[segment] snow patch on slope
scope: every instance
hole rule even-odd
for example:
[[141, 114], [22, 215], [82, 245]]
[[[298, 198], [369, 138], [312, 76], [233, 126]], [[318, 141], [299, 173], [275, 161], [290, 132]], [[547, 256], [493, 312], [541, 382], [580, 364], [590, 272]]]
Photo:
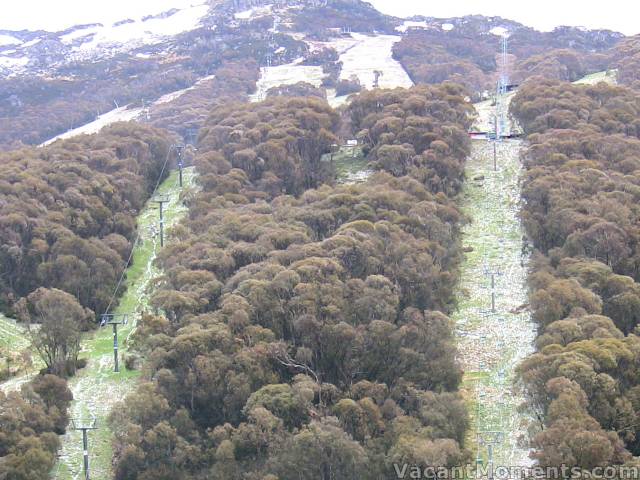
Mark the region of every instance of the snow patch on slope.
[[355, 33], [351, 35], [356, 43], [339, 56], [343, 63], [343, 67], [340, 78], [347, 79], [354, 75], [359, 79], [364, 88], [370, 89], [374, 87], [376, 69], [382, 73], [379, 83], [380, 88], [394, 88], [399, 87], [408, 88], [414, 85], [401, 64], [391, 57], [393, 45], [401, 40], [401, 36], [387, 35], [381, 35], [371, 36]]
[[24, 70], [29, 62], [29, 57], [11, 57], [2, 55], [0, 58], [0, 73], [4, 68], [10, 71], [12, 76]]
[[243, 11], [239, 12], [234, 15], [237, 20], [247, 20], [256, 17], [267, 15], [271, 13], [272, 9], [272, 5], [266, 5], [264, 6], [256, 7]]
[[[42, 143], [40, 146], [46, 146], [60, 139], [66, 139], [85, 134], [91, 134], [99, 132], [102, 128], [116, 122], [134, 120], [138, 118], [148, 111], [144, 108], [139, 107], [133, 108], [129, 106], [123, 106], [112, 110], [102, 115], [98, 116], [95, 120], [74, 129], [69, 130]], [[173, 101], [204, 82], [215, 78], [215, 75], [210, 75], [199, 80], [192, 86], [163, 95], [154, 102], [153, 105], [160, 105]]]
[[22, 41], [12, 36], [8, 35], [0, 35], [0, 46], [15, 45], [22, 44]]
[[41, 42], [42, 39], [40, 38], [36, 38], [32, 40], [24, 43], [22, 44], [22, 48], [26, 48], [31, 47]]
[[89, 35], [93, 37], [89, 40], [84, 42], [74, 50], [81, 52], [87, 52], [106, 47], [119, 47], [125, 50], [129, 50], [135, 47], [157, 43], [166, 37], [192, 30], [198, 27], [202, 18], [207, 14], [209, 7], [205, 4], [199, 4], [179, 11], [169, 16], [116, 24], [109, 26], [92, 27], [76, 31], [64, 36], [63, 41], [70, 43], [74, 40]]
[[410, 29], [427, 29], [430, 27], [426, 21], [416, 21], [406, 20], [403, 24], [395, 28], [395, 30], [401, 33], [406, 33]]
[[141, 108], [128, 109], [128, 106], [117, 108], [97, 117], [96, 120], [56, 136], [40, 145], [41, 146], [45, 146], [50, 144], [59, 139], [66, 139], [83, 134], [91, 134], [96, 133], [106, 126], [119, 121], [129, 121], [135, 119], [142, 113], [143, 109]]
[[394, 88], [398, 87], [409, 88], [414, 84], [400, 63], [393, 59], [392, 52], [393, 45], [401, 40], [402, 36], [394, 35], [369, 35], [354, 33], [349, 37], [342, 37], [323, 42], [305, 40], [312, 52], [325, 48], [334, 48], [339, 55], [339, 59], [343, 64], [340, 79], [349, 79], [355, 75], [360, 81], [363, 87], [369, 89], [373, 88], [376, 70], [382, 72], [379, 82], [379, 88]]
[[494, 35], [501, 36], [506, 36], [509, 32], [507, 28], [501, 26], [497, 26], [493, 28], [488, 32]]
[[301, 82], [308, 82], [316, 87], [320, 87], [325, 76], [321, 66], [313, 66], [299, 65], [298, 61], [288, 64], [270, 67], [261, 67], [260, 78], [257, 83], [257, 89], [255, 93], [249, 97], [252, 102], [264, 100], [269, 89], [283, 85], [292, 85]]
[[198, 86], [207, 81], [214, 79], [216, 75], [210, 75], [200, 79], [193, 85], [189, 87], [163, 95], [154, 102], [153, 105], [158, 105], [168, 103], [180, 97], [189, 91], [193, 90]]

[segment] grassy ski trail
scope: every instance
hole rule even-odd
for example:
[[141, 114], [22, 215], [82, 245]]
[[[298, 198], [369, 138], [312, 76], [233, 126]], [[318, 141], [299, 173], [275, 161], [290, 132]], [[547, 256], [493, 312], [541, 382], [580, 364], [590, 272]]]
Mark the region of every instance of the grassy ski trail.
[[[529, 466], [528, 450], [521, 445], [520, 439], [525, 434], [528, 417], [519, 408], [524, 401], [515, 384], [515, 367], [532, 352], [536, 330], [526, 306], [527, 300], [526, 275], [528, 258], [523, 245], [523, 230], [519, 219], [521, 166], [519, 158], [523, 143], [517, 139], [503, 141], [497, 145], [497, 172], [493, 167], [493, 145], [486, 140], [473, 140], [471, 155], [466, 164], [466, 183], [460, 199], [463, 211], [472, 220], [463, 230], [463, 244], [467, 251], [461, 266], [461, 280], [458, 293], [459, 305], [454, 315], [459, 361], [464, 371], [462, 391], [468, 406], [472, 422], [466, 445], [475, 452], [477, 461], [487, 466], [489, 449], [483, 439], [496, 443], [492, 446], [494, 466]], [[482, 103], [477, 109], [479, 116], [476, 128], [480, 129], [492, 123], [486, 116], [493, 113]], [[494, 273], [495, 312], [492, 311], [492, 291], [490, 271]]]
[[[153, 265], [159, 245], [159, 238], [155, 233], [158, 220], [158, 211], [155, 203], [148, 203], [138, 218], [138, 227], [141, 234], [141, 241], [135, 248], [132, 265], [128, 270], [124, 293], [114, 313], [132, 313], [129, 324], [118, 329], [120, 348], [120, 373], [113, 373], [113, 336], [111, 327], [101, 328], [85, 339], [82, 346], [81, 358], [88, 358], [89, 363], [69, 382], [74, 398], [70, 411], [71, 418], [86, 420], [96, 417], [98, 429], [89, 433], [89, 445], [91, 478], [111, 479], [112, 435], [106, 420], [114, 404], [123, 399], [135, 385], [139, 372], [126, 370], [124, 363], [128, 341], [135, 328], [139, 314], [147, 309], [152, 282], [161, 272]], [[52, 478], [59, 480], [83, 479], [82, 433], [69, 429], [61, 439], [62, 447], [59, 453], [59, 460], [52, 473]], [[180, 200], [181, 192], [178, 183], [178, 175], [175, 170], [160, 186], [158, 193], [169, 195], [170, 201], [165, 207], [165, 233], [182, 218], [187, 210]], [[191, 167], [183, 170], [185, 188], [194, 188], [195, 169]]]
[[[18, 390], [22, 384], [28, 381], [32, 376], [31, 372], [40, 367], [39, 359], [30, 352], [30, 345], [25, 328], [14, 320], [0, 314], [0, 363], [0, 372], [5, 380], [0, 383], [0, 389], [6, 393], [11, 391]], [[10, 376], [5, 378], [5, 374]]]

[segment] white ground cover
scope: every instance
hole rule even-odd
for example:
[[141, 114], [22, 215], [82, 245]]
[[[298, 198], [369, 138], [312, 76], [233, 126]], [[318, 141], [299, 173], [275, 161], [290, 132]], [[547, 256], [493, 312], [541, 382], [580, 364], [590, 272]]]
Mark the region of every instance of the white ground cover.
[[66, 139], [83, 134], [91, 134], [96, 133], [106, 126], [119, 121], [129, 121], [135, 119], [142, 113], [143, 109], [141, 108], [137, 108], [129, 109], [126, 105], [112, 110], [104, 114], [99, 116], [93, 121], [71, 130], [56, 136], [42, 143], [40, 146], [45, 146], [50, 144], [59, 139]]
[[345, 176], [344, 180], [339, 183], [349, 185], [367, 182], [365, 181], [375, 172], [370, 169], [366, 169], [352, 172], [348, 172]]
[[239, 12], [234, 15], [236, 19], [241, 20], [247, 20], [256, 17], [266, 15], [271, 13], [272, 9], [272, 5], [266, 5], [264, 6], [256, 7], [243, 11]]
[[13, 45], [18, 45], [23, 43], [22, 41], [17, 38], [14, 37], [9, 35], [0, 34], [0, 46]]
[[429, 27], [428, 23], [425, 21], [417, 21], [405, 20], [402, 25], [399, 26], [394, 29], [399, 32], [404, 33], [411, 28], [421, 28], [425, 29]]
[[[412, 87], [413, 83], [400, 63], [392, 58], [392, 49], [394, 44], [401, 40], [401, 36], [391, 35], [367, 35], [354, 33], [350, 36], [337, 38], [327, 42], [306, 41], [312, 51], [327, 47], [334, 48], [338, 53], [343, 64], [340, 79], [350, 79], [353, 75], [359, 79], [364, 88], [371, 89], [374, 85], [376, 69], [382, 73], [379, 79], [380, 88]], [[256, 92], [250, 97], [253, 102], [266, 99], [266, 92], [271, 88], [283, 85], [290, 85], [300, 82], [308, 82], [319, 88], [325, 75], [320, 66], [307, 66], [301, 65], [299, 60], [289, 64], [278, 66], [261, 68], [261, 73]], [[334, 108], [343, 104], [347, 101], [348, 96], [336, 97], [334, 89], [327, 89], [327, 99]]]
[[201, 20], [207, 13], [209, 7], [202, 2], [180, 10], [172, 15], [162, 18], [153, 18], [145, 20], [140, 18], [131, 22], [119, 24], [108, 24], [76, 30], [60, 38], [65, 43], [70, 43], [79, 38], [90, 36], [79, 46], [75, 50], [80, 54], [90, 52], [94, 50], [115, 47], [119, 49], [127, 50], [141, 45], [157, 43], [167, 36], [171, 36], [197, 28]]
[[292, 63], [278, 66], [268, 67], [262, 67], [260, 73], [260, 77], [257, 83], [257, 90], [250, 98], [252, 102], [263, 101], [266, 97], [267, 91], [272, 88], [284, 85], [292, 85], [301, 82], [308, 82], [316, 87], [320, 87], [325, 76], [320, 66], [310, 66], [300, 65], [297, 61]]
[[504, 36], [508, 34], [509, 32], [507, 28], [501, 26], [497, 26], [492, 28], [489, 32], [490, 33], [497, 36]]
[[[42, 143], [40, 146], [46, 146], [60, 139], [66, 139], [83, 134], [91, 134], [99, 132], [102, 128], [115, 122], [135, 120], [145, 113], [145, 109], [139, 107], [131, 108], [128, 106], [123, 106], [112, 110], [104, 114], [99, 116], [93, 121], [58, 135]], [[164, 95], [155, 101], [152, 105], [158, 105], [170, 102], [178, 98], [199, 85], [214, 78], [214, 74], [201, 79], [192, 86], [173, 92]]]
[[0, 68], [4, 67], [4, 68], [8, 69], [13, 73], [17, 73], [23, 70], [29, 61], [29, 57], [13, 57], [2, 55], [0, 58]]
[[401, 36], [389, 35], [376, 35], [372, 36], [355, 33], [352, 36], [355, 44], [343, 51], [337, 48], [343, 45], [339, 39], [335, 44], [340, 55], [340, 59], [343, 63], [343, 68], [340, 77], [342, 79], [350, 79], [353, 75], [357, 76], [363, 86], [368, 89], [373, 88], [375, 77], [374, 71], [379, 70], [383, 74], [379, 79], [379, 88], [394, 88], [398, 87], [409, 88], [413, 83], [400, 63], [393, 59], [392, 54], [393, 45], [401, 40]]

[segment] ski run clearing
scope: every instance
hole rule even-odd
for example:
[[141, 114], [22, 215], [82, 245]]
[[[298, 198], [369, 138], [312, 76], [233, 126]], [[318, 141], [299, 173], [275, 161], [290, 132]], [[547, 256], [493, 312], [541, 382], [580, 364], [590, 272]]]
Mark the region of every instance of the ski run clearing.
[[[71, 418], [85, 422], [96, 419], [98, 429], [89, 433], [91, 473], [93, 479], [112, 479], [111, 468], [113, 435], [107, 420], [111, 410], [133, 390], [140, 372], [126, 369], [125, 360], [128, 346], [141, 312], [150, 311], [148, 302], [155, 281], [162, 273], [154, 264], [160, 245], [157, 227], [158, 217], [157, 205], [150, 201], [138, 217], [140, 239], [135, 248], [132, 264], [127, 271], [126, 289], [114, 313], [129, 313], [129, 324], [118, 329], [120, 348], [120, 373], [113, 372], [113, 336], [111, 327], [102, 327], [83, 341], [80, 357], [89, 359], [87, 366], [79, 371], [68, 383], [74, 398], [69, 414]], [[57, 480], [78, 480], [83, 477], [82, 434], [68, 427], [66, 434], [61, 439], [62, 446], [59, 452], [59, 460], [51, 476]], [[165, 205], [165, 232], [170, 232], [171, 228], [185, 215], [187, 210], [182, 201], [184, 191], [195, 188], [195, 167], [188, 167], [183, 170], [185, 187], [181, 190], [178, 183], [178, 174], [175, 170], [160, 186], [158, 194], [169, 196], [169, 203]]]
[[401, 40], [401, 36], [389, 35], [378, 35], [372, 36], [356, 33], [352, 35], [352, 44], [340, 40], [327, 44], [337, 50], [343, 63], [340, 79], [348, 79], [355, 76], [359, 79], [364, 88], [370, 89], [374, 87], [375, 75], [376, 70], [382, 73], [379, 82], [379, 88], [394, 88], [398, 87], [407, 88], [412, 87], [413, 83], [400, 63], [393, 59], [392, 54], [393, 45]]
[[[466, 162], [466, 180], [461, 199], [461, 207], [471, 221], [463, 230], [463, 244], [467, 252], [461, 266], [457, 310], [454, 314], [459, 361], [464, 371], [462, 391], [467, 403], [471, 420], [466, 446], [474, 450], [478, 462], [486, 465], [489, 459], [486, 441], [493, 441], [493, 461], [495, 466], [530, 466], [531, 462], [524, 442], [529, 418], [520, 408], [525, 400], [517, 385], [515, 371], [518, 364], [534, 351], [533, 343], [536, 336], [536, 328], [527, 309], [527, 292], [526, 281], [528, 256], [524, 243], [524, 233], [519, 219], [520, 201], [519, 179], [522, 173], [520, 154], [523, 144], [522, 140], [504, 140], [497, 145], [497, 171], [493, 165], [493, 145], [488, 140], [473, 140], [471, 155]], [[478, 109], [478, 129], [489, 123], [492, 110], [481, 104]], [[492, 308], [492, 292], [495, 297], [495, 308]]]
[[0, 313], [0, 363], [0, 372], [6, 370], [10, 378], [0, 383], [0, 391], [7, 392], [19, 390], [22, 385], [31, 379], [35, 369], [40, 367], [40, 361], [37, 355], [32, 352], [25, 327], [6, 317]]
[[306, 82], [311, 84], [318, 88], [320, 87], [325, 76], [320, 66], [312, 66], [300, 65], [299, 61], [288, 64], [270, 67], [262, 67], [260, 73], [260, 77], [257, 83], [257, 87], [256, 91], [250, 98], [252, 102], [257, 102], [265, 99], [269, 89], [285, 85], [292, 85], [301, 82]]
[[[413, 82], [400, 63], [393, 59], [392, 54], [393, 45], [401, 40], [401, 36], [391, 35], [367, 35], [353, 32], [350, 36], [338, 38], [327, 42], [306, 41], [312, 51], [324, 48], [334, 48], [340, 56], [339, 60], [343, 63], [340, 79], [349, 79], [356, 76], [364, 88], [369, 89], [374, 88], [376, 70], [380, 72], [379, 83], [379, 88], [408, 88], [413, 86]], [[320, 88], [325, 75], [320, 66], [306, 66], [300, 64], [302, 60], [300, 59], [289, 64], [261, 68], [261, 75], [258, 81], [256, 93], [251, 96], [251, 100], [255, 102], [265, 100], [268, 89], [284, 85], [291, 85], [301, 82], [306, 82]], [[335, 107], [344, 103], [348, 97], [336, 97], [334, 89], [328, 89], [327, 94], [329, 103]]]
[[[87, 421], [95, 417], [98, 429], [90, 433], [90, 461], [93, 477], [103, 479], [111, 478], [112, 434], [107, 422], [108, 415], [117, 402], [123, 400], [135, 385], [140, 372], [127, 370], [125, 366], [127, 347], [141, 313], [149, 310], [149, 297], [155, 280], [162, 274], [154, 264], [159, 247], [157, 206], [150, 201], [138, 217], [140, 239], [135, 248], [132, 265], [128, 268], [125, 285], [126, 290], [115, 313], [129, 313], [130, 323], [119, 328], [120, 356], [120, 373], [113, 373], [113, 339], [111, 327], [101, 328], [85, 337], [82, 342], [80, 357], [88, 359], [88, 364], [68, 381], [74, 399], [69, 412], [70, 417], [77, 421]], [[58, 480], [79, 480], [83, 475], [82, 436], [69, 426], [66, 434], [62, 436], [58, 462], [51, 477]], [[165, 205], [165, 232], [170, 232], [171, 228], [186, 214], [187, 209], [182, 202], [183, 191], [195, 189], [195, 167], [188, 167], [183, 170], [185, 188], [181, 190], [178, 184], [178, 174], [175, 170], [160, 186], [158, 194], [169, 196], [169, 203]], [[29, 349], [29, 343], [24, 328], [0, 314], [0, 356], [7, 354], [17, 356]], [[17, 391], [35, 375], [43, 365], [39, 358], [33, 358], [33, 364], [24, 371], [0, 384], [0, 390], [6, 393]]]
[[612, 70], [602, 71], [587, 75], [581, 79], [580, 79], [572, 83], [579, 85], [594, 85], [598, 83], [603, 82], [613, 85], [617, 85], [617, 68]]
[[[40, 144], [40, 146], [46, 146], [60, 139], [68, 139], [80, 135], [97, 133], [104, 127], [117, 122], [135, 120], [141, 117], [149, 114], [148, 108], [136, 107], [132, 109], [128, 104], [127, 106], [119, 107], [99, 116], [93, 121], [58, 135]], [[176, 91], [165, 94], [150, 105], [151, 107], [170, 102], [176, 99], [205, 82], [215, 78], [214, 74], [201, 79], [192, 86]]]
[[119, 107], [99, 116], [93, 121], [74, 129], [69, 130], [42, 143], [40, 146], [47, 146], [60, 139], [68, 139], [83, 134], [91, 134], [99, 132], [104, 127], [113, 123], [121, 121], [129, 121], [137, 118], [142, 114], [143, 108], [137, 108], [129, 109], [127, 105], [123, 107]]

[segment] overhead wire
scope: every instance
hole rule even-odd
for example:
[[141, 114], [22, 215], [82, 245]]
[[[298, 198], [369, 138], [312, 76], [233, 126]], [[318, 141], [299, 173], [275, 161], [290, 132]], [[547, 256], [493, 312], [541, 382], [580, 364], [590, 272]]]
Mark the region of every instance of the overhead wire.
[[[118, 281], [111, 296], [109, 303], [105, 310], [104, 315], [108, 314], [117, 296], [118, 292], [124, 281], [126, 274], [126, 272], [132, 260], [136, 247], [141, 236], [140, 230], [138, 229], [136, 236], [132, 244], [127, 260], [124, 265]], [[169, 149], [153, 190], [148, 199], [152, 199], [156, 193], [162, 181], [171, 153], [175, 149], [175, 144], [172, 144]]]

